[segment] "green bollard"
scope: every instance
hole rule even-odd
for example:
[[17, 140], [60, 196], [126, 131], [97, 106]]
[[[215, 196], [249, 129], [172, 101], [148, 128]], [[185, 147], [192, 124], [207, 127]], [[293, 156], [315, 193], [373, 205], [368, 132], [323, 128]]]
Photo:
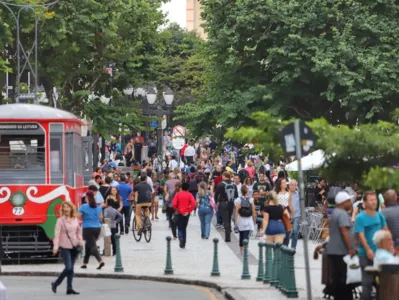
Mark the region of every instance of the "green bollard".
[[289, 275], [287, 267], [287, 251], [288, 247], [284, 246], [282, 246], [281, 249], [281, 264], [280, 283], [279, 290], [284, 294], [286, 294], [287, 288], [287, 279]]
[[279, 279], [280, 258], [280, 250], [281, 244], [279, 243], [275, 243], [273, 249], [274, 247], [273, 264], [273, 274], [272, 279], [270, 282], [271, 285], [277, 288], [278, 288], [279, 284], [280, 284]]
[[260, 242], [258, 243], [259, 249], [259, 253], [258, 268], [258, 272], [257, 276], [256, 281], [263, 281], [264, 277], [263, 260], [263, 249], [264, 243]]
[[114, 272], [124, 272], [124, 270], [122, 264], [121, 254], [120, 245], [120, 235], [118, 234], [115, 235], [116, 249], [116, 259], [115, 263]]
[[265, 249], [265, 261], [264, 274], [263, 283], [268, 283], [271, 281], [273, 273], [273, 244], [268, 242], [266, 242], [264, 243]]
[[251, 276], [249, 272], [248, 257], [248, 240], [244, 240], [243, 243], [244, 248], [243, 257], [243, 270], [242, 274], [241, 279], [246, 280], [251, 278]]
[[166, 266], [164, 272], [165, 275], [169, 275], [173, 274], [172, 262], [171, 255], [171, 238], [169, 235], [167, 238], [166, 236], [167, 245], [166, 262]]
[[296, 252], [294, 249], [288, 248], [286, 250], [287, 259], [286, 264], [287, 262], [287, 270], [288, 274], [287, 277], [286, 296], [289, 298], [298, 298], [298, 292], [296, 286], [295, 272], [294, 261], [294, 256]]
[[219, 240], [216, 238], [213, 239], [214, 245], [214, 250], [213, 265], [212, 269], [211, 276], [220, 276], [218, 261], [218, 244]]
[[281, 243], [277, 243], [276, 245], [278, 248], [277, 257], [278, 255], [278, 260], [277, 277], [276, 276], [277, 280], [276, 288], [280, 289], [281, 285], [282, 275], [282, 251], [281, 249], [282, 245]]

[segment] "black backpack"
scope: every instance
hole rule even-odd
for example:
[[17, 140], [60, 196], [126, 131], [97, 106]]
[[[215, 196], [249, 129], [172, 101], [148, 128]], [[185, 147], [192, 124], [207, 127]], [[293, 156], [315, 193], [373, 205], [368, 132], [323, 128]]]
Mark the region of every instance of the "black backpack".
[[252, 212], [251, 205], [248, 199], [244, 197], [241, 197], [241, 207], [238, 212], [241, 217], [250, 217], [252, 216]]
[[244, 183], [244, 180], [249, 177], [249, 174], [247, 170], [243, 169], [241, 169], [238, 173], [240, 180], [241, 183]]
[[190, 177], [190, 179], [188, 183], [189, 183], [189, 187], [188, 191], [191, 192], [197, 192], [198, 190], [198, 185], [195, 175], [194, 177]]

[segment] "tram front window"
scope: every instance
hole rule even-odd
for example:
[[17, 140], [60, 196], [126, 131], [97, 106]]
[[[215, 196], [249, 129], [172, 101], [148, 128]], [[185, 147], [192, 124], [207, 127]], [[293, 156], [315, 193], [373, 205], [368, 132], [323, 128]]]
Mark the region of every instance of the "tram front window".
[[0, 135], [0, 170], [20, 170], [45, 171], [45, 140], [44, 135], [32, 135], [28, 136], [18, 135], [9, 136], [5, 135]]

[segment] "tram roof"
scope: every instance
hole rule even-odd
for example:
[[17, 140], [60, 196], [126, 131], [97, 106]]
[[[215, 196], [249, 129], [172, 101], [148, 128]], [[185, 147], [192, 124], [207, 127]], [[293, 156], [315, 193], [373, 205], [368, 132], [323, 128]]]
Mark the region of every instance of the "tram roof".
[[0, 119], [78, 119], [74, 114], [58, 109], [43, 105], [33, 104], [7, 104], [3, 105], [0, 105]]

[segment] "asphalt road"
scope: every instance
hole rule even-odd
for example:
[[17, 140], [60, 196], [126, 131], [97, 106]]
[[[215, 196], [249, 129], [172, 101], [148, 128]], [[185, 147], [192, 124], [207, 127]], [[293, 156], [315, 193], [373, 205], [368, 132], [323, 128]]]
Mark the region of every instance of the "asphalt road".
[[66, 279], [57, 290], [57, 294], [53, 294], [50, 288], [50, 282], [56, 278], [44, 277], [14, 277], [2, 276], [0, 280], [7, 287], [7, 300], [36, 300], [59, 299], [71, 299], [98, 300], [133, 299], [158, 300], [163, 299], [183, 300], [187, 299], [194, 300], [219, 300], [224, 299], [222, 295], [216, 292], [205, 288], [187, 285], [156, 282], [115, 279], [104, 279], [74, 278], [74, 289], [80, 292], [80, 295], [66, 295]]

